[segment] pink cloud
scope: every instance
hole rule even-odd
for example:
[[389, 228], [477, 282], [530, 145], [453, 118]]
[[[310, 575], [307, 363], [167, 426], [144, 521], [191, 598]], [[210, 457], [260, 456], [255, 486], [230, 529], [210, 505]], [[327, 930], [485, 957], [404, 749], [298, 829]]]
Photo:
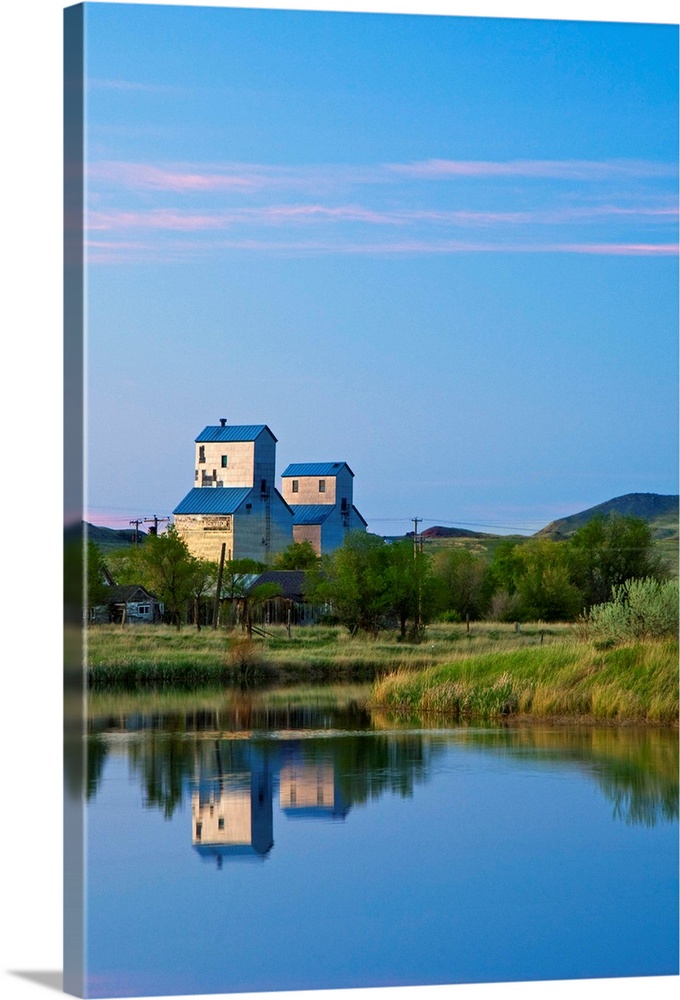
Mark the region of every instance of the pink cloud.
[[233, 191], [251, 191], [277, 188], [320, 191], [360, 185], [391, 184], [402, 180], [421, 181], [463, 178], [510, 178], [580, 180], [584, 181], [665, 177], [674, 177], [677, 173], [676, 165], [641, 161], [612, 160], [600, 161], [517, 160], [503, 162], [431, 159], [412, 163], [396, 163], [370, 166], [344, 164], [289, 166], [242, 163], [205, 164], [173, 163], [161, 165], [120, 161], [100, 161], [88, 165], [88, 178], [92, 181], [143, 191], [168, 191], [182, 193]]
[[359, 222], [377, 224], [395, 224], [406, 220], [406, 216], [392, 213], [379, 212], [359, 206], [283, 205], [239, 209], [225, 212], [221, 211], [197, 213], [171, 209], [161, 209], [146, 211], [93, 211], [88, 214], [88, 227], [90, 231], [105, 231], [136, 228], [194, 231], [227, 228], [236, 224], [279, 225], [291, 223], [342, 222]]
[[420, 209], [388, 211], [378, 211], [358, 205], [327, 206], [318, 204], [297, 204], [197, 212], [171, 208], [142, 211], [91, 211], [88, 216], [89, 231], [108, 231], [126, 229], [143, 229], [179, 231], [187, 232], [225, 229], [238, 225], [277, 226], [287, 224], [305, 225], [326, 222], [394, 226], [424, 223], [461, 226], [524, 225], [552, 225], [574, 222], [585, 223], [600, 218], [646, 218], [663, 222], [677, 218], [677, 208], [647, 206], [624, 208], [614, 206], [596, 206], [517, 212], [458, 210], [449, 211]]
[[155, 93], [177, 93], [181, 92], [181, 88], [167, 85], [154, 84], [123, 80], [95, 79], [88, 80], [88, 86], [92, 88], [122, 91], [123, 92], [127, 91]]
[[91, 263], [98, 263], [115, 260], [142, 259], [178, 259], [200, 255], [218, 250], [241, 250], [257, 252], [288, 254], [345, 254], [368, 255], [488, 253], [533, 254], [552, 254], [557, 253], [614, 256], [636, 256], [659, 257], [678, 256], [679, 244], [607, 243], [575, 243], [533, 244], [413, 240], [373, 243], [330, 241], [283, 241], [248, 239], [236, 239], [205, 243], [193, 241], [165, 242], [161, 245], [146, 244], [139, 242], [96, 241], [89, 244]]
[[445, 179], [451, 177], [520, 177], [585, 180], [603, 179], [620, 176], [639, 177], [660, 177], [676, 176], [677, 168], [673, 165], [641, 161], [614, 160], [610, 161], [562, 161], [540, 160], [488, 161], [465, 161], [441, 159], [431, 159], [407, 164], [394, 163], [386, 165], [386, 169], [401, 175], [424, 179]]
[[656, 244], [622, 243], [620, 244], [565, 244], [555, 249], [559, 252], [625, 256], [678, 256], [680, 248], [678, 244]]
[[88, 177], [89, 181], [103, 181], [141, 190], [158, 190], [180, 192], [190, 192], [232, 190], [251, 190], [259, 186], [257, 179], [252, 175], [237, 174], [226, 172], [202, 172], [195, 170], [177, 168], [171, 169], [158, 167], [148, 164], [127, 163], [119, 161], [101, 161], [88, 166]]

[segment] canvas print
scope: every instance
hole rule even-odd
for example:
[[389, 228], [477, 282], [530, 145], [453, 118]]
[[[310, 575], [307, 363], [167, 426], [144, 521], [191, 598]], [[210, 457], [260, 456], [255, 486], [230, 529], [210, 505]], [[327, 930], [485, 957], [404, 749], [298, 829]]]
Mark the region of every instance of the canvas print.
[[66, 385], [65, 988], [79, 997], [117, 997], [676, 976], [678, 972], [678, 632], [677, 347], [678, 309], [678, 25], [87, 3], [65, 11]]

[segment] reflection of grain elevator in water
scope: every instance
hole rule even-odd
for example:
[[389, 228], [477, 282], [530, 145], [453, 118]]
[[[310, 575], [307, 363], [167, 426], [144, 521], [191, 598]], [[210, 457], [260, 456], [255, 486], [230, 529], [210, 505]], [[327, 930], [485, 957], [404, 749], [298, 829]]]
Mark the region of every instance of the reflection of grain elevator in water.
[[224, 856], [239, 856], [265, 857], [273, 845], [272, 796], [272, 779], [267, 755], [258, 753], [251, 745], [231, 740], [216, 741], [203, 747], [199, 764], [198, 787], [192, 794], [192, 843], [203, 856], [217, 858], [219, 864]]
[[201, 747], [196, 776], [196, 787], [192, 794], [192, 845], [205, 860], [215, 860], [220, 868], [225, 859], [265, 859], [273, 846], [273, 801], [278, 784], [278, 801], [281, 812], [289, 819], [343, 819], [349, 813], [332, 759], [305, 760], [294, 744], [281, 749], [234, 740], [216, 740]]

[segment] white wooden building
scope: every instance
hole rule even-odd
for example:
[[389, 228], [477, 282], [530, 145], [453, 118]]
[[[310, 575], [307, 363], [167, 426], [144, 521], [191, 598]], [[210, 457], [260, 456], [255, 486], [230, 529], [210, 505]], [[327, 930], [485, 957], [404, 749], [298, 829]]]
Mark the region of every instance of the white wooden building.
[[319, 555], [326, 554], [341, 546], [348, 531], [355, 530], [366, 530], [367, 522], [353, 504], [353, 484], [354, 474], [346, 462], [293, 463], [284, 470], [282, 477], [282, 496], [294, 512], [293, 537], [296, 542], [309, 541]]
[[173, 512], [176, 529], [185, 540], [191, 553], [198, 558], [219, 561], [223, 542], [227, 559], [250, 558], [266, 564], [293, 541], [293, 511], [274, 486], [275, 470], [276, 438], [267, 425], [230, 425], [222, 418], [219, 425], [206, 427], [196, 438], [194, 485]]

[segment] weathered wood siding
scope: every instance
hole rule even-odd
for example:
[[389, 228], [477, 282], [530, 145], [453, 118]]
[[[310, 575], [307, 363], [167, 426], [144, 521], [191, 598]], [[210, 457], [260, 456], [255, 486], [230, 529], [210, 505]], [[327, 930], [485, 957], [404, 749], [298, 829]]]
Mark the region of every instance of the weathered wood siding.
[[233, 554], [234, 546], [234, 515], [175, 515], [174, 523], [177, 530], [186, 543], [191, 554], [197, 558], [218, 562], [220, 558], [222, 542], [226, 544], [226, 559], [235, 558]]
[[267, 503], [258, 490], [254, 490], [249, 499], [232, 515], [175, 515], [175, 525], [178, 532], [186, 542], [192, 555], [198, 558], [219, 562], [222, 542], [226, 543], [226, 559], [250, 558], [266, 564], [293, 541], [292, 513], [276, 492], [270, 496], [269, 541], [267, 546]]
[[[259, 489], [262, 480], [266, 480], [268, 490], [273, 490], [275, 481], [275, 455], [276, 443], [268, 431], [263, 431], [255, 441], [217, 442], [198, 442], [195, 446], [195, 486], [202, 487], [205, 474], [209, 481], [223, 487], [254, 487]], [[204, 449], [205, 461], [200, 463], [201, 449]], [[227, 460], [226, 468], [221, 467], [223, 455]]]
[[312, 545], [317, 555], [321, 555], [321, 525], [295, 525], [293, 528], [293, 537], [294, 541], [300, 543], [304, 541], [309, 541]]
[[[287, 503], [292, 505], [301, 504], [331, 504], [340, 503], [344, 497], [351, 507], [353, 494], [353, 478], [345, 465], [337, 476], [288, 476], [282, 478], [282, 494]], [[319, 492], [319, 480], [325, 480], [325, 492]], [[298, 491], [293, 493], [293, 482], [298, 482]]]

